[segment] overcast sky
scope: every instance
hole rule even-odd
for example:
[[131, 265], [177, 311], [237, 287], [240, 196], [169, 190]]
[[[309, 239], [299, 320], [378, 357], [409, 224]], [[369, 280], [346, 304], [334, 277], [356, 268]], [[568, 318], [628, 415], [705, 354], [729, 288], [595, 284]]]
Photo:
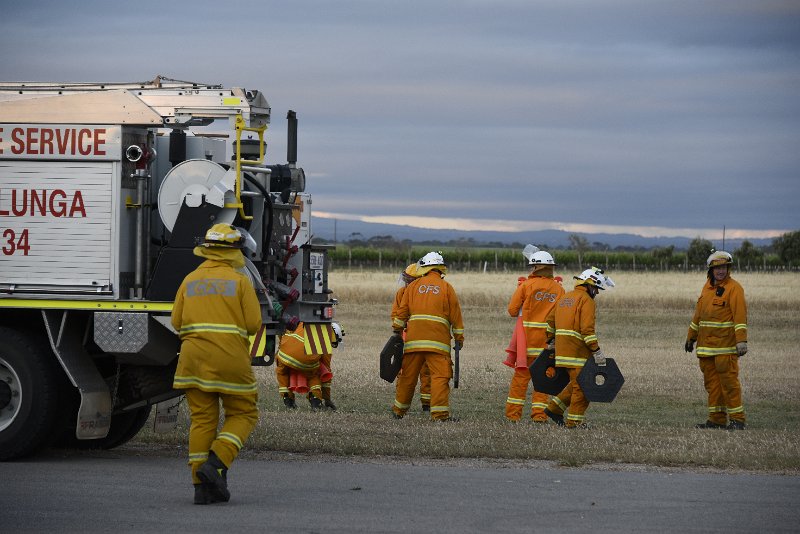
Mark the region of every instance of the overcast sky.
[[800, 226], [800, 1], [756, 0], [686, 1], [606, 0], [434, 1], [140, 1], [0, 1], [0, 77], [5, 81], [144, 81], [157, 76], [263, 90], [273, 110], [268, 153], [274, 162], [285, 162], [285, 111], [296, 110], [300, 121], [298, 160], [306, 172], [316, 215], [467, 229], [603, 231], [714, 237], [725, 226], [730, 237], [769, 237]]

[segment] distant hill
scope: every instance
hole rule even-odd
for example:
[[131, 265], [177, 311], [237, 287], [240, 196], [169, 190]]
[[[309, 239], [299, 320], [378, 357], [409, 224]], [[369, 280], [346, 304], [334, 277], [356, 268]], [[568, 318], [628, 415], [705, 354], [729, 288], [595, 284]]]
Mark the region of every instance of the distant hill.
[[[569, 247], [569, 236], [574, 233], [560, 230], [551, 230], [520, 232], [472, 231], [425, 229], [406, 226], [320, 218], [312, 218], [312, 229], [314, 236], [332, 242], [345, 242], [355, 238], [365, 240], [377, 236], [391, 236], [397, 240], [409, 240], [416, 243], [438, 242], [445, 243], [456, 240], [473, 240], [476, 244], [499, 243], [506, 245], [514, 243], [545, 245], [555, 249]], [[646, 237], [634, 234], [580, 233], [591, 244], [596, 242], [606, 244], [612, 249], [619, 247], [648, 249], [673, 245], [678, 250], [685, 250], [693, 238], [677, 236], [669, 237]], [[743, 239], [728, 239], [725, 243], [725, 248], [732, 251], [739, 248]], [[771, 239], [754, 239], [747, 239], [758, 247], [767, 246], [773, 243]], [[723, 245], [721, 241], [712, 243], [720, 249]]]

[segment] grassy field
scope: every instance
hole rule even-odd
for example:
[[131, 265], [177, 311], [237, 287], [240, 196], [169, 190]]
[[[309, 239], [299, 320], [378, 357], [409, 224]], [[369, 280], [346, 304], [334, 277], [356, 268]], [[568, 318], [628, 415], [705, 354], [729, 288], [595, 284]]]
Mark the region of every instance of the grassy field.
[[[397, 287], [397, 273], [342, 271], [331, 273], [329, 283], [339, 301], [335, 318], [346, 328], [345, 344], [333, 354], [334, 399], [340, 410], [313, 414], [304, 400], [295, 411], [285, 410], [278, 396], [273, 367], [259, 368], [261, 421], [246, 445], [249, 450], [374, 457], [437, 458], [482, 458], [512, 460], [550, 460], [564, 466], [622, 464], [800, 473], [800, 368], [796, 357], [800, 343], [800, 274], [733, 274], [744, 286], [749, 306], [749, 352], [740, 363], [748, 429], [743, 432], [696, 430], [693, 425], [706, 419], [706, 397], [695, 355], [683, 352], [685, 336], [704, 278], [703, 273], [610, 273], [618, 286], [598, 296], [597, 334], [606, 356], [614, 357], [627, 379], [614, 403], [593, 403], [586, 414], [590, 429], [569, 431], [552, 424], [536, 425], [525, 419], [516, 425], [504, 420], [504, 404], [512, 371], [502, 364], [513, 324], [505, 309], [520, 273], [499, 274], [451, 273], [447, 278], [459, 294], [465, 318], [465, 345], [462, 351], [460, 388], [451, 392], [451, 409], [461, 422], [435, 425], [420, 409], [417, 396], [407, 418], [398, 421], [390, 417], [395, 388], [378, 377], [378, 354], [391, 332], [389, 316], [391, 302]], [[188, 424], [185, 405], [178, 431], [160, 436], [145, 429], [135, 440], [185, 446]], [[572, 288], [571, 276], [565, 276], [565, 288]]]

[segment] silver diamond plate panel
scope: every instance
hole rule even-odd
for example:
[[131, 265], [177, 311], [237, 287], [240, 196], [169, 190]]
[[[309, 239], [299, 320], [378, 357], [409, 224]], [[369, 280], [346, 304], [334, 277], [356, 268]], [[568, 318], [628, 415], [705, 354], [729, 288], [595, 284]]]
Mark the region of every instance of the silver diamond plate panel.
[[136, 353], [141, 351], [148, 341], [148, 313], [103, 312], [94, 312], [94, 341], [104, 352], [127, 353]]

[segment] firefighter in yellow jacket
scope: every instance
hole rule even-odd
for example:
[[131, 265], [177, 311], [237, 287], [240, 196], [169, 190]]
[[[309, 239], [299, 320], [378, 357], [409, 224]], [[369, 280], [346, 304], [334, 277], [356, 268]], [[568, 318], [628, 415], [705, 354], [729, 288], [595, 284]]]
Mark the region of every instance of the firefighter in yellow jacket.
[[396, 383], [396, 396], [393, 408], [394, 418], [402, 418], [409, 408], [423, 362], [428, 365], [431, 375], [431, 398], [430, 413], [433, 420], [451, 420], [449, 402], [449, 381], [452, 376], [452, 363], [450, 357], [451, 339], [455, 340], [457, 350], [463, 346], [464, 328], [460, 305], [455, 291], [450, 284], [443, 279], [447, 270], [443, 257], [439, 252], [430, 252], [419, 260], [417, 273], [419, 277], [408, 285], [404, 293], [396, 316], [392, 322], [392, 328], [397, 334], [407, 327], [402, 368]]
[[745, 426], [745, 415], [739, 378], [739, 358], [747, 354], [747, 310], [743, 287], [729, 275], [733, 257], [725, 251], [716, 251], [707, 258], [708, 279], [701, 292], [688, 330], [685, 351], [692, 352], [697, 344], [696, 353], [704, 379], [705, 388], [708, 394], [708, 417], [706, 422], [696, 425], [697, 428], [726, 428], [730, 430], [743, 430]]
[[[554, 337], [554, 329], [546, 323], [548, 316], [554, 308], [556, 300], [563, 295], [564, 291], [560, 284], [553, 279], [555, 262], [551, 254], [545, 251], [538, 250], [529, 256], [530, 273], [525, 281], [517, 287], [508, 304], [508, 313], [513, 317], [521, 316], [526, 340], [526, 367], [516, 367], [511, 382], [505, 408], [505, 415], [508, 420], [520, 421], [526, 400], [528, 385], [531, 381], [530, 366], [548, 345], [548, 341]], [[548, 419], [544, 412], [550, 396], [544, 393], [533, 391], [532, 402], [531, 419], [536, 422], [544, 422]]]
[[[181, 348], [173, 384], [174, 388], [184, 390], [191, 416], [189, 440], [189, 463], [195, 490], [195, 505], [229, 501], [230, 495], [227, 485], [227, 472], [258, 420], [256, 380], [252, 371], [248, 337], [255, 334], [261, 325], [261, 308], [254, 289], [247, 275], [239, 270], [244, 267], [244, 257], [241, 251], [249, 236], [229, 224], [216, 224], [207, 231], [203, 244], [194, 249], [194, 254], [206, 260], [184, 279], [176, 295], [171, 321], [181, 340]], [[224, 421], [219, 432], [220, 402], [224, 411]]]
[[[601, 366], [605, 365], [605, 357], [599, 347], [595, 329], [596, 309], [594, 299], [601, 290], [614, 286], [613, 281], [604, 275], [603, 270], [594, 267], [584, 270], [580, 275], [574, 277], [577, 281], [573, 290], [563, 295], [556, 303], [554, 311], [550, 316], [549, 321], [555, 328], [555, 366], [567, 368], [570, 383], [556, 396], [552, 397], [544, 412], [551, 419], [560, 425], [572, 428], [584, 425], [585, 413], [589, 405], [577, 380], [578, 376], [589, 357], [593, 357], [596, 363]], [[563, 417], [567, 412], [566, 423]]]
[[[401, 274], [398, 283], [401, 285], [396, 292], [391, 312], [392, 321], [396, 317], [401, 303], [403, 295], [408, 284], [418, 278], [417, 269], [417, 263], [411, 263]], [[430, 411], [430, 398], [431, 400], [430, 386], [431, 382], [430, 371], [427, 364], [423, 362], [419, 377], [420, 387], [420, 400], [423, 411]]]

